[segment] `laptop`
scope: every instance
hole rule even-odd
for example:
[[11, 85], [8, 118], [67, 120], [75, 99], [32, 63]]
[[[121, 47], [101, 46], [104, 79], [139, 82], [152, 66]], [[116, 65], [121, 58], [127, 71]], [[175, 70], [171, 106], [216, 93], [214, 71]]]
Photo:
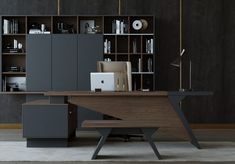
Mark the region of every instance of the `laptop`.
[[106, 72], [91, 72], [90, 75], [90, 77], [91, 91], [101, 90], [102, 91], [124, 91], [126, 89], [125, 86], [125, 82], [124, 75], [122, 73]]

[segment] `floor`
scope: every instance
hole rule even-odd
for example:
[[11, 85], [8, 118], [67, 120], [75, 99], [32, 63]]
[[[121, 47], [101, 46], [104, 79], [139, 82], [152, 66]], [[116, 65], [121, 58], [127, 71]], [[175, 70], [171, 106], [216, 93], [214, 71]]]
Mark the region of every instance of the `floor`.
[[[215, 138], [212, 137], [211, 141], [207, 141], [205, 136], [209, 136], [208, 130], [203, 132], [203, 130], [195, 131], [197, 138], [199, 138], [202, 149], [198, 150], [188, 142], [170, 141], [167, 142], [160, 138], [164, 136], [158, 136], [159, 140], [155, 142], [159, 151], [163, 158], [162, 160], [158, 160], [154, 154], [148, 143], [135, 138], [128, 142], [125, 142], [119, 139], [110, 139], [101, 150], [99, 154], [99, 158], [93, 162], [90, 159], [98, 140], [97, 141], [98, 134], [89, 132], [82, 133], [78, 133], [79, 138], [78, 138], [66, 148], [27, 148], [25, 140], [23, 139], [21, 130], [0, 130], [0, 164], [21, 164], [25, 163], [29, 164], [34, 163], [40, 163], [47, 164], [51, 163], [55, 164], [69, 164], [80, 163], [85, 164], [96, 163], [115, 164], [124, 163], [128, 164], [135, 163], [141, 164], [146, 163], [205, 163], [209, 162], [226, 163], [235, 163], [235, 142], [233, 134], [234, 130], [221, 131], [221, 133], [216, 132], [225, 141], [218, 140], [216, 141], [216, 135], [212, 134]], [[223, 134], [230, 134], [230, 136]]]

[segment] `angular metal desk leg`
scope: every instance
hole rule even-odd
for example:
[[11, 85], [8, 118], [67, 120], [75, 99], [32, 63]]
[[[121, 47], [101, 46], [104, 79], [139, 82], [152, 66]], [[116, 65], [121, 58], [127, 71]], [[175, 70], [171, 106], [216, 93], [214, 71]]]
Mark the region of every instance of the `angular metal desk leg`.
[[106, 140], [112, 129], [110, 128], [105, 128], [101, 129], [98, 129], [98, 132], [102, 135], [96, 148], [93, 154], [91, 159], [96, 159], [97, 156], [100, 150], [104, 144]]
[[152, 134], [153, 136], [154, 132], [156, 132], [157, 129], [151, 128], [143, 128], [141, 129], [149, 143], [153, 150], [155, 154], [158, 158], [159, 159], [161, 159], [161, 156], [157, 149], [157, 148], [152, 139]]
[[200, 145], [197, 140], [192, 131], [192, 130], [189, 125], [188, 122], [185, 117], [180, 107], [180, 101], [184, 99], [186, 97], [184, 96], [169, 96], [169, 99], [174, 108], [181, 120], [186, 131], [187, 132], [190, 139], [190, 141], [193, 145], [199, 149], [201, 149]]

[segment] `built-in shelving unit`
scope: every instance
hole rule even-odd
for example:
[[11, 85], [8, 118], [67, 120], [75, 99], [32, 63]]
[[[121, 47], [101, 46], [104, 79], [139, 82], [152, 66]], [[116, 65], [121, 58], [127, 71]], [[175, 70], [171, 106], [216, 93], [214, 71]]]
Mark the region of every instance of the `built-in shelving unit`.
[[[105, 16], [104, 19], [104, 44], [108, 46], [107, 50], [104, 50], [104, 60], [121, 61], [131, 61], [132, 65], [132, 82], [133, 90], [145, 90], [143, 89], [151, 90], [155, 90], [155, 59], [156, 61], [155, 54], [154, 42], [155, 38], [155, 21], [153, 16]], [[133, 24], [136, 23], [141, 22], [142, 24], [136, 24], [135, 28], [138, 28], [137, 25], [142, 26], [142, 28], [135, 29]], [[147, 43], [149, 46], [148, 48], [146, 47]], [[120, 30], [117, 29], [120, 28]]]
[[154, 16], [2, 16], [1, 19], [2, 24], [1, 31], [1, 79], [1, 91], [6, 93], [10, 92], [14, 93], [19, 92], [27, 92], [26, 88], [27, 78], [26, 62], [27, 56], [27, 43], [26, 39], [28, 35], [36, 35], [43, 34], [41, 35], [62, 34], [85, 34], [89, 35], [96, 34], [102, 34], [103, 36], [104, 47], [103, 58], [105, 60], [118, 61], [131, 61], [132, 65], [132, 72], [133, 90], [142, 90], [144, 89], [155, 90], [155, 62], [156, 58], [155, 47], [155, 20]]
[[1, 20], [2, 20], [2, 32], [1, 30], [2, 45], [1, 68], [2, 72], [1, 73], [1, 77], [2, 81], [1, 86], [1, 90], [4, 92], [14, 92], [25, 91], [26, 72], [25, 71], [26, 51], [25, 53], [26, 47], [26, 24], [27, 20], [25, 16], [3, 16]]

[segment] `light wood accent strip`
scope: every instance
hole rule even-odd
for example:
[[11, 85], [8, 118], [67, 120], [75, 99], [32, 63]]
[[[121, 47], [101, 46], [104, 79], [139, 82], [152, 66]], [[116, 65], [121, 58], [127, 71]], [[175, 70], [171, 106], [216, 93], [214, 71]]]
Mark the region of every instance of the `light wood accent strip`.
[[105, 97], [103, 96], [116, 97], [126, 96], [137, 97], [149, 97], [164, 96], [168, 97], [168, 93], [167, 91], [163, 91], [145, 92], [138, 91], [126, 92], [104, 92], [106, 91], [99, 92], [81, 91], [59, 91], [61, 92], [53, 91], [48, 91], [50, 92], [45, 92], [44, 96], [72, 96], [79, 97], [81, 96], [86, 97], [84, 96], [93, 97], [99, 97], [97, 96]]
[[202, 123], [198, 123], [194, 124], [190, 124], [190, 127], [193, 129], [235, 129], [235, 123], [223, 123], [225, 124], [221, 123], [212, 123], [208, 124]]
[[19, 92], [15, 91], [17, 92], [0, 92], [0, 95], [27, 95], [25, 94], [30, 95], [37, 94], [40, 95], [38, 94], [42, 95], [45, 93], [43, 92], [31, 92], [17, 91]]
[[162, 121], [154, 120], [156, 121], [141, 121], [131, 120], [133, 121], [125, 120], [86, 120], [82, 123], [82, 127], [89, 128], [152, 128], [152, 127], [156, 128], [157, 126], [162, 127], [170, 127], [175, 126], [170, 122], [166, 123], [162, 123]]
[[0, 123], [0, 129], [22, 129], [22, 124], [18, 123], [3, 123], [5, 124]]
[[[46, 99], [44, 100], [45, 99], [41, 100], [37, 100], [24, 103], [21, 105], [50, 105], [50, 103], [50, 101]], [[55, 105], [53, 104], [51, 104], [51, 105]]]
[[[210, 124], [199, 123], [197, 124], [190, 124], [190, 127], [193, 129], [235, 129], [235, 124], [231, 123], [219, 124], [218, 123]], [[0, 123], [0, 129], [20, 129], [22, 128], [22, 124], [18, 123]], [[160, 130], [163, 131], [161, 130], [166, 131], [168, 130], [164, 130], [165, 129], [167, 128], [162, 129]], [[173, 133], [176, 135], [179, 135], [175, 133]], [[172, 130], [171, 128], [168, 129]]]

